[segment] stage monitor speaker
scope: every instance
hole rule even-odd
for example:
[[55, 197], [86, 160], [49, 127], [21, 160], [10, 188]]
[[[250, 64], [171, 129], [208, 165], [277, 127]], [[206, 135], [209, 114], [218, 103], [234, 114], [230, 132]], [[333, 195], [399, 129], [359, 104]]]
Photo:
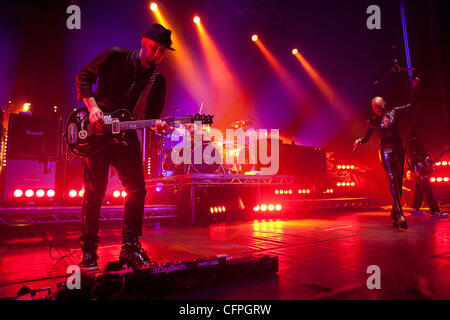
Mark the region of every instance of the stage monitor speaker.
[[[42, 189], [46, 192], [50, 189], [55, 190], [56, 162], [55, 160], [27, 160], [11, 159], [10, 157], [7, 161], [5, 176], [4, 192], [3, 201], [19, 200], [14, 195], [14, 191], [19, 188], [23, 193], [30, 188], [35, 194], [37, 190]], [[25, 194], [20, 197], [25, 199]], [[35, 195], [29, 199], [35, 199]]]
[[326, 153], [324, 149], [307, 146], [294, 145], [290, 144], [280, 144], [280, 165], [279, 174], [295, 175], [296, 177], [307, 176], [326, 173]]
[[7, 158], [24, 159], [29, 159], [56, 158], [57, 154], [58, 134], [58, 119], [45, 118], [22, 114], [10, 114], [8, 130], [8, 143]]

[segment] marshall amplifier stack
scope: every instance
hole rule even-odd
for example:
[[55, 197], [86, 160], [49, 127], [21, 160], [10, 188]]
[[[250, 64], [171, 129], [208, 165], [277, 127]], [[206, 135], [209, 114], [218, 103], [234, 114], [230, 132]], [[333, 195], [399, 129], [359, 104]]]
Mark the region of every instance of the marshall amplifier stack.
[[7, 147], [5, 151], [4, 158], [5, 169], [2, 173], [3, 197], [3, 202], [33, 203], [55, 198], [55, 188], [56, 166], [59, 137], [59, 127], [57, 119], [32, 116], [28, 114], [10, 114], [7, 135]]

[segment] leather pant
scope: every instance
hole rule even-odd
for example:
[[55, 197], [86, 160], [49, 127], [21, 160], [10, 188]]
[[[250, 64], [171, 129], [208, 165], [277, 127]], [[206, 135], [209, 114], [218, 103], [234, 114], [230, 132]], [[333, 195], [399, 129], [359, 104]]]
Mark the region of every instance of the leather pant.
[[142, 222], [146, 192], [143, 171], [141, 147], [135, 131], [128, 131], [125, 137], [126, 145], [120, 144], [111, 144], [106, 147], [94, 155], [83, 159], [83, 176], [85, 192], [82, 207], [82, 235], [80, 239], [84, 242], [98, 242], [99, 219], [102, 202], [105, 195], [108, 179], [109, 166], [111, 165], [115, 168], [127, 194], [124, 205], [124, 213], [123, 236], [124, 240], [136, 238], [142, 234]]
[[380, 145], [379, 155], [387, 177], [391, 195], [393, 200], [392, 214], [396, 214], [403, 215], [401, 202], [401, 198], [403, 185], [404, 165], [405, 155], [403, 147], [401, 141], [395, 143]]

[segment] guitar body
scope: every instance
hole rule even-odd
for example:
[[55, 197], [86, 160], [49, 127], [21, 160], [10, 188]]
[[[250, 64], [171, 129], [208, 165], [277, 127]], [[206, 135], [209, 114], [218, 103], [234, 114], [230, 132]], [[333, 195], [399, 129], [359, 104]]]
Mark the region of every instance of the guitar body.
[[74, 111], [69, 117], [66, 123], [65, 132], [65, 139], [68, 147], [73, 153], [83, 157], [88, 157], [93, 155], [101, 150], [109, 144], [114, 143], [123, 143], [123, 132], [118, 131], [113, 127], [114, 123], [133, 120], [128, 110], [122, 109], [116, 111], [110, 114], [104, 114], [104, 121], [105, 123], [100, 130], [90, 123], [89, 118], [89, 113], [88, 108], [84, 107]]

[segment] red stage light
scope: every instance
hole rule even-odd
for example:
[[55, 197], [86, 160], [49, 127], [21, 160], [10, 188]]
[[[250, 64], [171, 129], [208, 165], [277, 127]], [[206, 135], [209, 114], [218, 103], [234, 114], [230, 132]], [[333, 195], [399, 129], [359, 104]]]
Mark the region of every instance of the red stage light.
[[256, 206], [252, 209], [256, 212], [258, 212], [260, 210], [260, 206], [258, 205]]
[[84, 190], [83, 189], [79, 191], [78, 195], [79, 197], [83, 197], [84, 195]]
[[214, 212], [214, 208], [212, 207], [210, 207], [210, 213], [213, 214]]
[[14, 192], [14, 196], [17, 198], [19, 198], [23, 196], [23, 191], [20, 189], [16, 189]]
[[444, 182], [448, 182], [449, 181], [449, 177], [444, 177], [443, 180]]
[[25, 196], [28, 197], [32, 197], [34, 195], [34, 191], [30, 189], [29, 189], [25, 191]]
[[268, 206], [268, 210], [270, 211], [274, 211], [275, 210], [275, 206], [273, 204], [269, 204]]
[[449, 163], [446, 161], [442, 161], [442, 165], [445, 166]]
[[337, 169], [341, 170], [339, 169], [341, 169], [341, 165], [337, 165]]
[[436, 178], [435, 177], [431, 177], [433, 178], [430, 178], [431, 183], [432, 182], [436, 182]]
[[193, 18], [193, 22], [197, 24], [200, 23], [200, 17], [196, 16]]
[[158, 7], [156, 3], [152, 2], [150, 5], [150, 9], [153, 11], [156, 11]]
[[439, 177], [435, 180], [438, 182], [442, 182], [442, 177]]
[[355, 186], [355, 182], [351, 182], [351, 186]]
[[123, 190], [121, 194], [124, 199], [127, 195], [128, 194], [124, 191]]
[[258, 36], [256, 35], [257, 34], [253, 35], [251, 39], [252, 39], [252, 41], [256, 42], [258, 40]]
[[266, 211], [267, 211], [267, 205], [266, 204], [262, 204], [260, 208], [262, 212], [263, 210], [263, 212]]
[[275, 209], [277, 211], [281, 211], [282, 207], [281, 204], [276, 204]]
[[225, 212], [226, 212], [226, 207], [224, 206], [222, 206], [222, 211]]
[[292, 54], [296, 55], [298, 53], [298, 49], [293, 49], [292, 52]]
[[115, 190], [113, 193], [113, 197], [117, 198], [120, 197], [121, 194], [119, 190]]
[[441, 164], [441, 162], [436, 162], [435, 164], [436, 166], [440, 166]]
[[41, 189], [40, 189], [36, 191], [36, 196], [39, 198], [41, 198], [45, 195], [45, 191]]
[[70, 190], [69, 193], [69, 197], [73, 198], [77, 196], [77, 191], [75, 190]]
[[52, 198], [55, 196], [55, 191], [53, 189], [49, 189], [47, 192], [47, 197]]

